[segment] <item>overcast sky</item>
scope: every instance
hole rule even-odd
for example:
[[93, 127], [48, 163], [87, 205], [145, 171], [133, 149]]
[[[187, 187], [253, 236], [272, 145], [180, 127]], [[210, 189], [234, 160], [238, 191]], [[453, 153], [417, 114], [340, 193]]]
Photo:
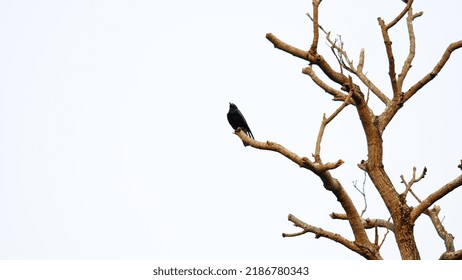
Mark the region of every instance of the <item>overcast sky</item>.
[[[305, 14], [312, 9], [308, 0], [286, 1], [169, 1], [127, 0], [33, 1], [0, 1], [0, 259], [363, 259], [341, 246], [327, 239], [315, 239], [312, 234], [284, 239], [280, 234], [299, 231], [286, 219], [289, 212], [312, 225], [353, 237], [345, 221], [331, 221], [328, 214], [343, 211], [335, 199], [314, 175], [275, 153], [245, 148], [226, 121], [229, 101], [236, 103], [244, 114], [257, 140], [278, 142], [302, 156], [312, 155], [323, 112], [329, 114], [339, 105], [300, 72], [306, 62], [275, 49], [264, 37], [268, 31], [299, 48], [308, 48], [312, 38], [310, 21]], [[399, 112], [385, 132], [385, 166], [397, 189], [403, 191], [399, 175], [410, 178], [413, 166], [428, 168], [427, 178], [414, 187], [421, 198], [461, 174], [457, 166], [462, 158], [460, 115], [462, 96], [459, 84], [462, 55], [460, 50], [454, 53], [444, 70]], [[365, 72], [384, 91], [390, 93], [384, 47], [377, 21], [379, 15], [389, 22], [403, 7], [401, 0], [323, 0], [320, 13], [321, 25], [333, 35], [341, 34], [350, 57], [357, 62], [360, 49], [366, 48]], [[415, 0], [415, 11], [424, 10], [424, 16], [416, 19], [417, 55], [405, 86], [405, 90], [431, 70], [449, 43], [462, 39], [460, 11], [462, 4], [457, 1]], [[321, 155], [324, 161], [344, 160], [345, 164], [331, 173], [341, 181], [361, 210], [364, 202], [352, 183], [362, 184], [365, 175], [355, 165], [367, 156], [364, 136], [353, 107], [348, 107], [326, 129]], [[454, 235], [456, 248], [461, 249], [462, 227], [460, 220], [462, 192], [458, 189], [439, 202], [446, 229]], [[444, 251], [444, 245], [427, 218], [423, 215], [416, 224], [416, 236], [423, 259], [435, 259]], [[399, 70], [409, 47], [405, 25], [401, 23], [391, 33]], [[388, 219], [385, 208], [368, 179], [365, 186], [368, 200], [367, 217]], [[399, 259], [399, 254], [390, 233], [382, 251], [383, 258]], [[335, 62], [322, 37], [320, 51], [331, 62]]]

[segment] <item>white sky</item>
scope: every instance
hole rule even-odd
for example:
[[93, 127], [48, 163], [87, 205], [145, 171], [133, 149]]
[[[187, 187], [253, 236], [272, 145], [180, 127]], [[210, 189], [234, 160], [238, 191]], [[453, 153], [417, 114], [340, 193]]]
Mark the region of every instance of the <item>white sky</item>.
[[[300, 71], [307, 63], [275, 49], [264, 37], [269, 32], [300, 48], [307, 48], [311, 41], [311, 25], [305, 13], [310, 10], [311, 1], [146, 1], [139, 0], [121, 1], [25, 1], [0, 1], [0, 259], [363, 259], [339, 245], [325, 239], [314, 239], [313, 234], [283, 239], [281, 233], [299, 231], [286, 219], [289, 212], [311, 224], [352, 237], [346, 222], [330, 220], [328, 213], [342, 211], [333, 195], [324, 190], [319, 180], [308, 171], [299, 168], [280, 155], [244, 147], [227, 122], [228, 101], [235, 102], [244, 114], [257, 140], [278, 142], [302, 156], [312, 155], [322, 114], [332, 112], [337, 106]], [[461, 92], [458, 84], [462, 54], [458, 50], [438, 77], [403, 107], [385, 132], [385, 165], [397, 188], [402, 191], [399, 175], [410, 178], [413, 166], [429, 170], [426, 178], [415, 189], [422, 197], [461, 174], [457, 166], [462, 156], [460, 121]], [[404, 5], [400, 0], [352, 1], [323, 0], [320, 23], [334, 34], [341, 34], [351, 58], [356, 61], [361, 47], [366, 49], [366, 69], [370, 78], [385, 91], [390, 92], [384, 48], [376, 18], [381, 16], [388, 22]], [[433, 67], [448, 44], [462, 38], [459, 1], [416, 0], [414, 11], [424, 10], [424, 16], [416, 20], [417, 55], [405, 87], [412, 85]], [[321, 154], [326, 162], [342, 159], [347, 163], [331, 173], [341, 180], [361, 211], [363, 198], [353, 188], [352, 181], [362, 182], [363, 174], [355, 165], [366, 156], [363, 132], [351, 106], [327, 127]], [[445, 248], [426, 216], [417, 221], [416, 232], [422, 258], [437, 259]], [[455, 236], [456, 248], [461, 248], [460, 200], [462, 193], [457, 190], [439, 203], [446, 228]], [[368, 218], [388, 218], [375, 190], [367, 180]], [[406, 33], [395, 28], [391, 33], [399, 70], [408, 48]], [[384, 258], [399, 259], [391, 233], [382, 252]], [[322, 55], [334, 62], [322, 39]]]

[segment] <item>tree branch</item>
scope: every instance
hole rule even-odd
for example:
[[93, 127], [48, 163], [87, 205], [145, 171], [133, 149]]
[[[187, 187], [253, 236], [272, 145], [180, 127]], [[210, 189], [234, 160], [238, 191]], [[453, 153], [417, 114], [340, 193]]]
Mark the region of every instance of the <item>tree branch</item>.
[[[358, 251], [358, 247], [351, 241], [350, 241], [343, 237], [339, 234], [334, 233], [324, 230], [321, 228], [310, 225], [302, 221], [293, 215], [289, 213], [288, 220], [290, 221], [297, 227], [303, 229], [303, 232], [310, 232], [315, 234], [315, 238], [325, 237], [334, 241], [342, 244], [346, 247], [354, 251]], [[284, 234], [284, 237], [288, 237], [289, 234]]]
[[315, 234], [315, 238], [323, 237], [339, 243], [343, 245], [349, 249], [359, 254], [367, 259], [373, 259], [378, 260], [382, 258], [378, 252], [370, 248], [366, 248], [362, 246], [360, 246], [355, 242], [350, 241], [339, 234], [324, 230], [321, 228], [310, 225], [302, 221], [293, 215], [289, 213], [288, 220], [293, 222], [295, 226], [303, 229], [302, 233], [288, 234], [283, 234], [284, 238], [285, 237], [297, 236], [305, 233], [310, 232]]
[[412, 62], [415, 56], [415, 47], [416, 49], [415, 36], [413, 26], [413, 20], [418, 17], [424, 14], [421, 12], [413, 15], [412, 8], [409, 8], [408, 15], [407, 19], [406, 19], [408, 31], [409, 39], [409, 52], [407, 57], [403, 65], [401, 72], [398, 76], [398, 87], [399, 91], [402, 91], [402, 88], [403, 82], [409, 71], [412, 66]]
[[[340, 55], [336, 55], [334, 51], [334, 53], [337, 59], [343, 67], [359, 78], [364, 85], [369, 89], [385, 104], [389, 103], [389, 98], [366, 76], [363, 72], [365, 54], [364, 53], [364, 49], [361, 49], [359, 60], [357, 67], [354, 66], [353, 61], [349, 59], [347, 52], [343, 48], [343, 42], [340, 48], [330, 37], [328, 32], [325, 37], [331, 46], [331, 49], [333, 49]], [[342, 59], [345, 58], [346, 62]], [[344, 65], [348, 63], [348, 66]]]
[[310, 170], [318, 175], [327, 171], [333, 169], [337, 168], [344, 163], [341, 159], [335, 162], [321, 163], [316, 163], [305, 157], [300, 157], [295, 153], [289, 150], [283, 146], [277, 143], [268, 141], [266, 142], [260, 142], [256, 140], [251, 138], [243, 130], [239, 129], [234, 132], [241, 140], [253, 147], [257, 149], [273, 151], [278, 153], [284, 156], [299, 166]]
[[313, 21], [312, 19], [313, 25], [313, 40], [309, 52], [315, 54], [317, 53], [317, 49], [319, 38], [319, 25], [318, 21], [319, 7], [321, 0], [314, 0], [312, 1], [313, 11]]
[[397, 23], [401, 20], [411, 7], [413, 3], [413, 0], [409, 0], [401, 13], [394, 19], [388, 24], [387, 23], [386, 28], [387, 30], [391, 28]]
[[446, 252], [453, 252], [455, 251], [454, 242], [454, 237], [448, 232], [446, 230], [438, 216], [438, 215], [440, 211], [441, 210], [439, 206], [435, 205], [432, 209], [427, 209], [425, 212], [430, 218], [438, 234], [444, 242], [446, 250]]
[[[393, 232], [394, 231], [394, 227], [393, 223], [387, 220], [366, 218], [367, 219], [362, 219], [362, 223], [365, 229], [369, 229], [377, 227], [380, 227], [385, 228]], [[348, 220], [347, 214], [335, 213], [334, 212], [329, 215], [333, 219], [344, 220]]]
[[342, 93], [342, 92], [331, 87], [323, 81], [316, 75], [311, 66], [303, 68], [302, 73], [308, 75], [313, 81], [313, 82], [325, 91], [334, 97], [333, 100], [338, 101], [345, 101], [346, 99], [347, 94]]
[[[381, 248], [385, 241], [387, 236], [390, 233], [388, 232], [393, 232], [394, 230], [394, 226], [393, 229], [387, 228], [387, 231], [385, 233], [383, 238], [381, 242], [378, 246], [380, 247], [378, 248]], [[390, 217], [388, 221], [387, 221], [388, 223], [391, 218], [392, 217]]]
[[333, 193], [349, 217], [349, 222], [357, 243], [367, 247], [370, 242], [366, 233], [362, 225], [361, 218], [353, 202], [341, 184], [337, 179], [333, 178], [329, 171], [338, 167], [343, 164], [342, 160], [326, 163], [314, 162], [305, 157], [301, 157], [282, 146], [276, 143], [267, 141], [268, 142], [259, 142], [247, 136], [244, 130], [237, 129], [235, 132], [241, 139], [243, 141], [253, 147], [258, 149], [274, 151], [281, 154], [295, 163], [299, 166], [308, 169], [318, 176], [321, 180], [325, 189]]
[[458, 187], [462, 185], [462, 175], [461, 175], [456, 178], [431, 194], [425, 199], [417, 206], [413, 209], [410, 216], [411, 222], [413, 222], [426, 210], [434, 203], [452, 191]]
[[266, 33], [266, 38], [272, 43], [274, 47], [292, 55], [305, 60], [310, 61], [315, 59], [306, 51], [299, 49], [288, 44], [284, 42], [279, 39], [274, 35], [271, 33]]
[[367, 200], [365, 190], [365, 185], [367, 177], [367, 172], [364, 172], [364, 179], [362, 185], [362, 189], [358, 188], [356, 184], [357, 184], [357, 181], [354, 182], [353, 185], [356, 190], [362, 195], [364, 203], [364, 207], [362, 211], [361, 212], [361, 216], [362, 218], [367, 209]]
[[349, 104], [348, 102], [350, 99], [353, 92], [353, 90], [350, 90], [350, 93], [342, 104], [327, 118], [326, 117], [324, 113], [323, 118], [323, 119], [319, 130], [315, 148], [315, 155], [314, 153], [315, 162], [322, 162], [320, 157], [321, 143], [325, 128], [345, 107]]
[[309, 52], [296, 48], [282, 41], [275, 36], [271, 33], [267, 33], [266, 37], [274, 46], [276, 48], [300, 58], [308, 61], [313, 64], [318, 65], [323, 72], [325, 74], [333, 81], [343, 86], [348, 83], [348, 78], [344, 75], [335, 71], [321, 55], [317, 54], [313, 54]]
[[[454, 241], [453, 243], [454, 237], [448, 232], [447, 232], [438, 216], [439, 212], [441, 210], [439, 206], [435, 205], [432, 209], [426, 208], [423, 213], [429, 216], [438, 234], [444, 242], [446, 250], [446, 252], [455, 252], [454, 245]], [[413, 170], [413, 174], [412, 179], [408, 182], [406, 182], [403, 175], [401, 175], [402, 183], [405, 183], [406, 189], [402, 195], [405, 199], [407, 193], [410, 192], [419, 203], [422, 203], [422, 200], [413, 192], [411, 188], [412, 188], [413, 184], [419, 181], [425, 177], [427, 171], [426, 166], [421, 175], [416, 179], [416, 169], [414, 166]]]
[[[366, 76], [363, 72], [364, 62], [364, 49], [361, 49], [359, 60], [357, 67], [354, 66], [353, 61], [348, 58], [348, 54], [343, 48], [343, 42], [339, 48], [336, 42], [338, 41], [333, 41], [330, 37], [330, 32], [326, 32], [321, 26], [318, 27], [324, 32], [326, 36], [326, 40], [327, 40], [332, 50], [340, 65], [341, 69], [345, 68], [359, 78], [363, 84], [367, 86], [382, 102], [386, 104], [389, 102], [389, 98]], [[313, 22], [314, 20], [308, 12], [307, 15]], [[348, 66], [345, 65], [343, 58], [345, 58]]]
[[434, 79], [437, 75], [442, 69], [451, 56], [452, 52], [462, 47], [462, 40], [451, 43], [450, 45], [449, 45], [438, 62], [434, 67], [431, 72], [426, 75], [409, 89], [404, 95], [403, 101], [405, 102], [411, 98], [415, 93], [423, 87], [429, 82]]
[[282, 237], [284, 238], [289, 237], [296, 237], [307, 233], [310, 231], [304, 230], [303, 231], [294, 233], [282, 233]]
[[421, 175], [417, 178], [416, 175], [416, 167], [413, 167], [413, 174], [411, 180], [408, 182], [407, 183], [402, 174], [400, 177], [402, 181], [401, 181], [405, 186], [406, 187], [404, 192], [400, 195], [405, 198], [406, 198], [407, 195], [410, 190], [411, 192], [411, 186], [412, 188], [413, 184], [418, 182], [425, 177], [427, 172], [427, 168], [425, 166], [424, 168]]
[[379, 16], [378, 20], [381, 28], [382, 33], [382, 37], [383, 37], [387, 55], [389, 67], [389, 72], [388, 72], [394, 96], [398, 94], [398, 93], [395, 68], [395, 62], [392, 47], [392, 43], [389, 36], [388, 31], [389, 28], [381, 18]]

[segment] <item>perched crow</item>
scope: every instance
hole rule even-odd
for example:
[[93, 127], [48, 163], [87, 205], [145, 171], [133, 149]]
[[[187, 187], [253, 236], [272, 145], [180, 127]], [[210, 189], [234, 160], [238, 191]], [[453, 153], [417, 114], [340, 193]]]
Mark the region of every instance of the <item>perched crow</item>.
[[[244, 117], [240, 111], [235, 104], [231, 103], [229, 103], [229, 111], [227, 114], [227, 118], [230, 124], [235, 131], [239, 128], [243, 129], [246, 133], [247, 135], [253, 139], [254, 139], [254, 137]], [[248, 146], [244, 141], [244, 146]]]

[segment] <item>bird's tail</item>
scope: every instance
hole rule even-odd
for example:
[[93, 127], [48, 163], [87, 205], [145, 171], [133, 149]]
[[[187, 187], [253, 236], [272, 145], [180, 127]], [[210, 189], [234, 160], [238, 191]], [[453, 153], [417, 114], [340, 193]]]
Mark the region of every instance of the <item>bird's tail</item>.
[[[246, 132], [247, 136], [248, 136], [253, 139], [255, 139], [251, 131], [249, 130], [243, 130]], [[243, 140], [243, 143], [245, 147], [249, 145], [247, 144], [246, 144]]]

